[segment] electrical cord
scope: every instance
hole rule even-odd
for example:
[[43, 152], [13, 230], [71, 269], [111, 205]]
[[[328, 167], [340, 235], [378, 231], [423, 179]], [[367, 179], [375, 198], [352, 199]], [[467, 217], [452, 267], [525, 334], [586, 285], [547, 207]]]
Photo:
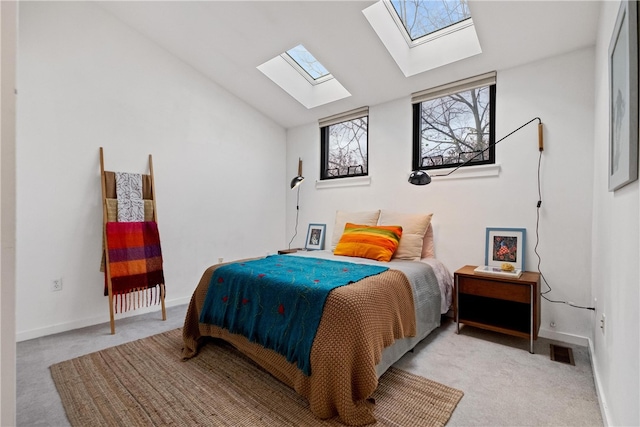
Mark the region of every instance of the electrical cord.
[[541, 257], [538, 251], [539, 239], [539, 232], [540, 210], [542, 205], [541, 186], [541, 180], [540, 175], [542, 155], [542, 151], [540, 151], [537, 172], [537, 178], [538, 200], [536, 207], [536, 226], [535, 230], [536, 236], [536, 243], [534, 249], [534, 251], [538, 259], [537, 269], [544, 283], [548, 289], [540, 294], [546, 300], [552, 303], [565, 304], [575, 308], [591, 310], [595, 311], [595, 307], [589, 307], [577, 305], [569, 301], [552, 300], [545, 295], [552, 291], [552, 289], [541, 270], [540, 266], [541, 264]]
[[300, 187], [298, 184], [297, 188], [297, 192], [296, 211], [296, 218], [294, 234], [288, 245], [288, 249], [291, 249], [291, 245], [297, 234], [298, 223], [299, 213], [299, 203]]

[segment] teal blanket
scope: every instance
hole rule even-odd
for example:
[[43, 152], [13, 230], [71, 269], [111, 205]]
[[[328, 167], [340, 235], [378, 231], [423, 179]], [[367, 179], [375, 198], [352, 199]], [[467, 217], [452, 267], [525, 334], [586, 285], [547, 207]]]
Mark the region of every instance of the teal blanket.
[[218, 268], [214, 271], [200, 316], [200, 322], [220, 326], [233, 333], [245, 335], [249, 340], [281, 353], [290, 362], [294, 363], [307, 375], [311, 375], [310, 358], [311, 348], [322, 314], [326, 299], [330, 291], [336, 288], [388, 270], [386, 267], [287, 255], [273, 255], [262, 259], [225, 265]]

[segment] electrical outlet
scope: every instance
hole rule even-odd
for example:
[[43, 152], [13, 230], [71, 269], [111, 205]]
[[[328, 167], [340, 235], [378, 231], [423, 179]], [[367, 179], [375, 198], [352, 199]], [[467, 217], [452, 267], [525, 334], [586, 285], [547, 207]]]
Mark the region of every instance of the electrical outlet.
[[604, 313], [601, 316], [600, 323], [600, 327], [603, 334], [605, 333], [605, 323], [606, 317]]
[[62, 278], [58, 278], [60, 279], [53, 279], [51, 282], [51, 291], [55, 292], [57, 291], [61, 291], [63, 286]]

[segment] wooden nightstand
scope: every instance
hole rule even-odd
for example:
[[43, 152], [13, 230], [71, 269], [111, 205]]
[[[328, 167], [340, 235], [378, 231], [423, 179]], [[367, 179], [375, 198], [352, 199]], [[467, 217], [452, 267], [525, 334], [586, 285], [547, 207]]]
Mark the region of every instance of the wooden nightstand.
[[533, 353], [533, 342], [537, 337], [540, 325], [540, 274], [535, 272], [523, 272], [519, 278], [512, 278], [474, 274], [475, 266], [467, 266], [461, 268], [454, 273], [455, 290], [454, 295], [454, 316], [457, 325], [456, 332], [459, 333], [460, 323], [476, 327], [530, 339], [530, 353]]
[[288, 249], [278, 250], [278, 254], [280, 255], [285, 254], [295, 253], [299, 251], [303, 250], [303, 248], [291, 248], [293, 249]]

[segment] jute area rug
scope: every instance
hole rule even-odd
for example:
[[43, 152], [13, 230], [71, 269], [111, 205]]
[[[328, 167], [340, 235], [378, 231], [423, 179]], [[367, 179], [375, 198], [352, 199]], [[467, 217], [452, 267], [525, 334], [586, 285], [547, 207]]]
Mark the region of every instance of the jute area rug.
[[[72, 426], [342, 426], [338, 419], [320, 420], [309, 411], [306, 400], [235, 350], [232, 346], [220, 341], [211, 342], [204, 346], [198, 356], [185, 362], [181, 361], [182, 333], [181, 328], [110, 348], [53, 365], [49, 368]], [[392, 367], [380, 380], [378, 388], [373, 397], [376, 403], [374, 412], [378, 426], [445, 426], [462, 395], [460, 391]]]

